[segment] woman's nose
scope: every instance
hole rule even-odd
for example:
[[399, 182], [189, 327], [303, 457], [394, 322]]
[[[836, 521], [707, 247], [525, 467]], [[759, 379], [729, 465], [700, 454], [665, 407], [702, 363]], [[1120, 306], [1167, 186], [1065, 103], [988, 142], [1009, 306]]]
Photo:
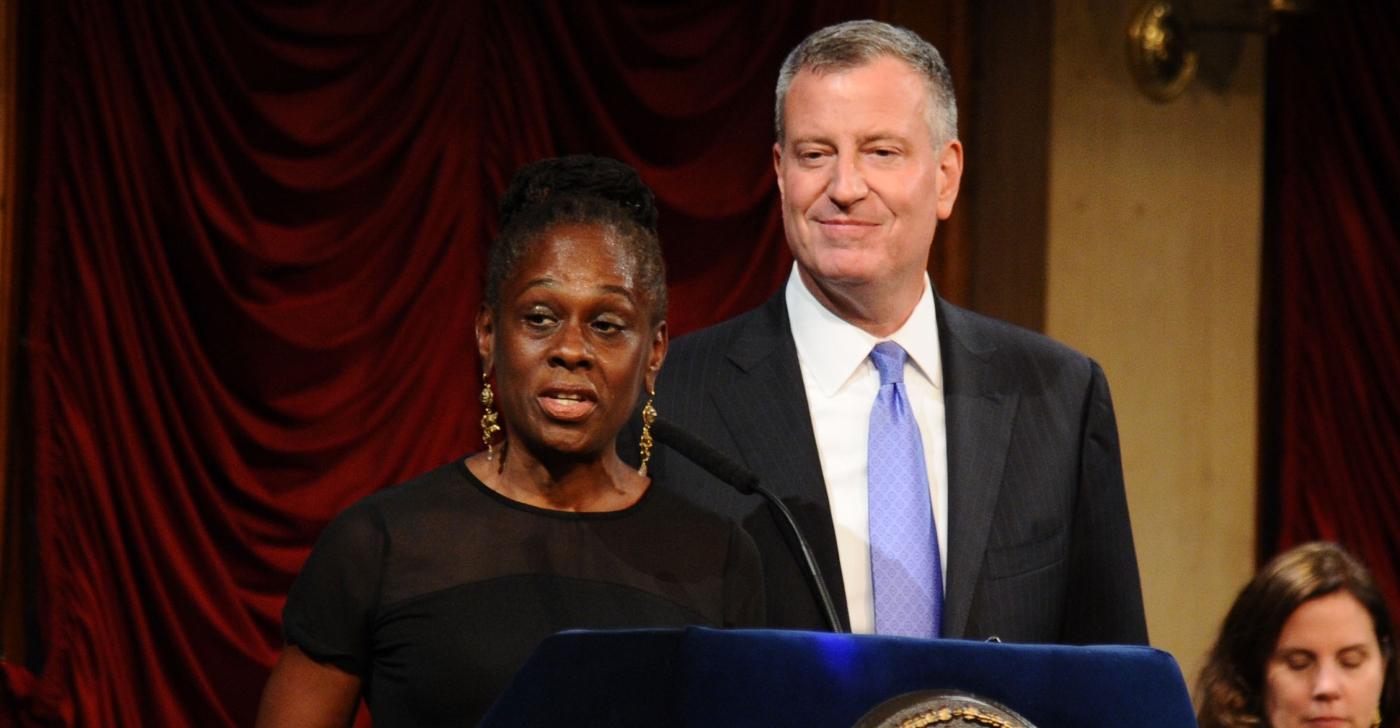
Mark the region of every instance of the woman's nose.
[[1327, 663], [1318, 666], [1313, 686], [1313, 699], [1329, 701], [1339, 698], [1342, 678], [1341, 669], [1339, 665]]
[[590, 345], [582, 324], [568, 322], [561, 326], [554, 340], [550, 358], [551, 362], [569, 369], [591, 366], [593, 357]]

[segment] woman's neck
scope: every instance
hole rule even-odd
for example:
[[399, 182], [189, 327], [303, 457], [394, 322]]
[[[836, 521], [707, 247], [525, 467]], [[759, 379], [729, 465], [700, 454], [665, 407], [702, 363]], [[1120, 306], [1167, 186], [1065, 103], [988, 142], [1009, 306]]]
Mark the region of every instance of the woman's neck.
[[605, 512], [625, 509], [636, 503], [645, 492], [651, 482], [621, 460], [612, 449], [597, 457], [580, 459], [566, 458], [542, 459], [517, 443], [512, 447], [499, 451], [489, 461], [485, 453], [479, 453], [467, 459], [467, 466], [483, 483], [501, 495], [518, 502], [543, 509], [574, 512]]

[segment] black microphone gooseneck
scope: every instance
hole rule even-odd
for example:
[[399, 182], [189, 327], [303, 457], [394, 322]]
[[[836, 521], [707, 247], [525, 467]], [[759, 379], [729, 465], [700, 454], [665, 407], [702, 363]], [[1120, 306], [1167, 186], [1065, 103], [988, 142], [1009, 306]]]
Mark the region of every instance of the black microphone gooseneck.
[[761, 486], [757, 476], [697, 437], [662, 419], [656, 419], [651, 426], [651, 432], [657, 441], [673, 449], [720, 480], [744, 494], [758, 493], [781, 513], [792, 535], [798, 544], [826, 619], [833, 632], [840, 633], [845, 632], [810, 545], [789, 509], [775, 494]]

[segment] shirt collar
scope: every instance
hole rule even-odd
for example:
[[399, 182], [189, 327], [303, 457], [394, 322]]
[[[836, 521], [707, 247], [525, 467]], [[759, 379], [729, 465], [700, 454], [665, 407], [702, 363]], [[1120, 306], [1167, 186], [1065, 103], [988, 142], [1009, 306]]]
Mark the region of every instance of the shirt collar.
[[803, 370], [824, 394], [832, 397], [867, 363], [870, 350], [880, 341], [893, 340], [906, 350], [910, 360], [931, 382], [936, 389], [942, 389], [941, 357], [931, 283], [925, 274], [923, 292], [913, 311], [901, 328], [882, 340], [843, 320], [820, 303], [801, 280], [795, 263], [784, 291], [794, 341]]

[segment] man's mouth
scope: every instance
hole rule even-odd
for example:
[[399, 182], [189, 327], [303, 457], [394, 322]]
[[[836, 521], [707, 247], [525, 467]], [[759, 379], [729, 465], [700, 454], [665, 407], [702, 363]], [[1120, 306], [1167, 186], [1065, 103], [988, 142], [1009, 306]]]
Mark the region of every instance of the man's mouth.
[[857, 237], [862, 236], [879, 227], [878, 223], [868, 221], [844, 218], [817, 220], [821, 228], [827, 235], [839, 236], [850, 236]]

